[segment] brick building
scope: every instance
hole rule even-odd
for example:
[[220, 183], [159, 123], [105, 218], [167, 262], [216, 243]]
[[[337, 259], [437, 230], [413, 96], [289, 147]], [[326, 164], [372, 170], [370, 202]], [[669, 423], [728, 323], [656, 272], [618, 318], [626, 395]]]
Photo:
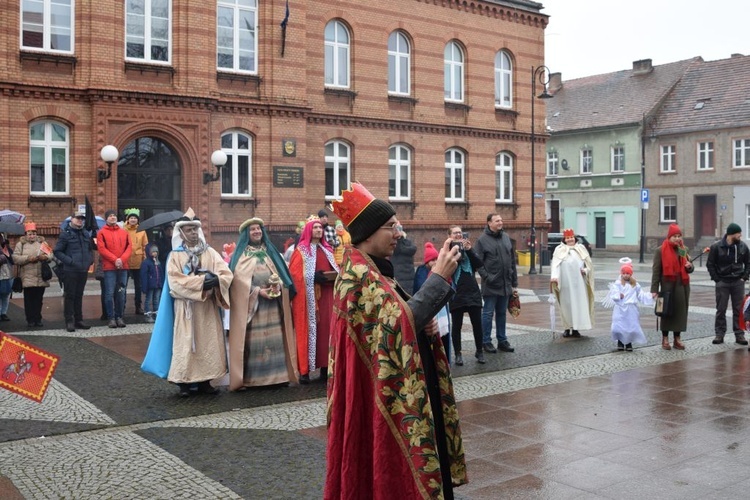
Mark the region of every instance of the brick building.
[[[238, 225], [252, 214], [264, 218], [275, 236], [291, 233], [297, 221], [321, 208], [353, 180], [361, 181], [377, 196], [390, 199], [415, 242], [444, 235], [448, 222], [460, 221], [477, 235], [488, 212], [499, 211], [516, 239], [526, 237], [531, 219], [531, 68], [543, 64], [545, 27], [548, 21], [540, 3], [524, 0], [315, 0], [290, 0], [288, 24], [280, 26], [287, 13], [285, 0], [131, 0], [107, 2], [88, 0], [9, 0], [0, 4], [0, 152], [3, 207], [25, 213], [37, 222], [43, 234], [54, 237], [60, 222], [88, 195], [98, 215], [108, 208], [140, 207], [144, 218], [160, 212], [191, 206], [204, 221], [211, 244], [234, 240]], [[537, 101], [536, 185], [544, 186], [544, 105]], [[97, 169], [106, 169], [99, 152], [110, 143], [121, 152], [110, 177], [99, 182]], [[203, 183], [204, 171], [216, 172], [209, 159], [220, 148], [229, 157], [218, 181]], [[534, 209], [543, 214], [543, 198]]]

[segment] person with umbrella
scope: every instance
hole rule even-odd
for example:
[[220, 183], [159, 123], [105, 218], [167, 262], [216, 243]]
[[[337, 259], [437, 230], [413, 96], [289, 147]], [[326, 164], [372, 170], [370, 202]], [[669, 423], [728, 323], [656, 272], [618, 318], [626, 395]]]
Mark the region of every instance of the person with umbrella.
[[64, 295], [64, 314], [67, 332], [73, 332], [77, 329], [87, 330], [91, 327], [83, 322], [82, 305], [83, 296], [88, 276], [88, 270], [94, 260], [93, 255], [94, 246], [90, 232], [84, 228], [86, 213], [78, 210], [72, 217], [66, 227], [61, 233], [54, 250], [55, 257], [62, 263], [64, 271], [62, 282]]
[[37, 235], [37, 225], [33, 222], [27, 222], [25, 226], [25, 236], [21, 237], [15, 247], [13, 260], [15, 264], [19, 266], [19, 275], [22, 279], [24, 299], [24, 308], [28, 327], [42, 327], [42, 307], [45, 290], [49, 285], [49, 281], [42, 278], [42, 263], [49, 259], [47, 253], [43, 251], [42, 246], [46, 245], [44, 237]]
[[12, 287], [13, 276], [12, 269], [13, 262], [12, 257], [13, 253], [8, 240], [5, 234], [0, 231], [0, 321], [11, 321], [7, 314]]

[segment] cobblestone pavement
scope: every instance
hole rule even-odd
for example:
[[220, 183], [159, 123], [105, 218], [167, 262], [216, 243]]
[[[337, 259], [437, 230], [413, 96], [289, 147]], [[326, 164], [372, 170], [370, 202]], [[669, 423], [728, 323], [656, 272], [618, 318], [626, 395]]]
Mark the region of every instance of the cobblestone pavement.
[[[181, 399], [173, 385], [139, 371], [151, 329], [137, 317], [128, 317], [128, 328], [110, 330], [94, 319], [91, 330], [68, 333], [61, 328], [59, 300], [51, 290], [44, 315], [47, 329], [8, 331], [61, 356], [57, 373], [41, 405], [0, 390], [0, 498], [321, 498], [325, 467], [325, 384], [269, 388]], [[456, 393], [461, 409], [471, 484], [456, 491], [460, 498], [497, 498], [500, 490], [506, 498], [634, 498], [603, 479], [616, 459], [601, 457], [614, 449], [583, 450], [582, 443], [559, 442], [564, 436], [603, 432], [601, 424], [588, 420], [534, 440], [519, 431], [514, 435], [498, 432], [538, 423], [541, 414], [565, 415], [572, 409], [597, 407], [602, 415], [624, 410], [603, 388], [643, 384], [654, 387], [652, 378], [664, 371], [682, 373], [676, 366], [693, 367], [707, 377], [730, 361], [740, 374], [718, 385], [715, 405], [730, 405], [736, 420], [748, 404], [750, 372], [739, 370], [750, 362], [747, 351], [731, 343], [712, 345], [708, 339], [713, 336], [713, 287], [702, 268], [693, 277], [689, 331], [684, 334], [687, 351], [661, 351], [653, 313], [644, 307], [641, 319], [650, 344], [627, 354], [615, 351], [609, 335], [610, 311], [596, 305], [596, 327], [581, 339], [564, 339], [550, 329], [550, 307], [547, 302], [549, 275], [521, 276], [522, 315], [507, 326], [516, 353], [487, 354], [488, 364], [475, 364], [468, 316], [463, 327], [462, 344], [466, 365], [454, 368]], [[722, 490], [688, 476], [664, 490], [655, 485], [647, 496], [642, 487], [632, 489], [648, 497], [677, 498], [741, 498], [741, 482], [728, 482]], [[551, 451], [567, 459], [547, 464], [551, 480], [541, 479], [519, 466], [532, 455], [548, 457]], [[598, 297], [603, 296], [620, 267], [614, 259], [595, 259]], [[738, 452], [747, 460], [750, 441], [748, 428], [732, 420]], [[86, 298], [87, 317], [98, 317], [98, 299], [94, 285]], [[570, 461], [599, 468], [597, 473], [564, 472]], [[24, 324], [21, 300], [14, 299], [10, 314], [15, 325]], [[634, 463], [653, 459], [653, 450], [644, 449], [630, 457]], [[614, 471], [637, 482], [638, 466]], [[648, 280], [649, 265], [636, 265], [636, 277]], [[647, 423], [665, 408], [647, 409], [641, 415]], [[721, 417], [704, 408], [686, 413]], [[739, 463], [719, 460], [731, 472]], [[616, 444], [621, 436], [612, 434], [607, 441]], [[663, 466], [676, 465], [680, 460], [672, 459]], [[562, 417], [556, 428], [567, 425]], [[743, 389], [741, 395], [724, 395]], [[516, 452], [500, 459], [497, 454]], [[707, 390], [698, 383], [696, 391]]]

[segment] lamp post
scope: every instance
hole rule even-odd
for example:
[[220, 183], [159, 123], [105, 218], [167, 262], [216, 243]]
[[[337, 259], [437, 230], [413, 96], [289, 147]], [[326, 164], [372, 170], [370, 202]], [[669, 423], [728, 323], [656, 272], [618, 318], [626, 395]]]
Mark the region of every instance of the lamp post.
[[220, 178], [221, 174], [221, 170], [225, 165], [227, 161], [227, 154], [220, 150], [215, 150], [211, 156], [211, 161], [212, 165], [216, 168], [216, 173], [212, 175], [209, 171], [205, 170], [203, 172], [203, 184], [207, 184], [211, 182], [216, 181]]
[[[535, 200], [536, 196], [535, 189], [535, 141], [536, 137], [535, 128], [535, 102], [536, 98], [547, 99], [554, 97], [546, 91], [550, 78], [550, 71], [546, 66], [542, 65], [535, 68], [532, 65], [531, 72], [531, 223], [530, 236], [531, 260], [529, 272], [530, 275], [537, 274], [536, 267], [536, 242], [535, 219]], [[537, 79], [543, 86], [543, 91], [538, 97], [536, 94], [536, 85]]]
[[[647, 116], [644, 112], [642, 122], [641, 147], [641, 197], [645, 187], [645, 146], [647, 135], [647, 130], [650, 130], [649, 136], [652, 141], [655, 139], [656, 115], [651, 115]], [[644, 258], [646, 243], [645, 231], [646, 217], [645, 201], [641, 200], [641, 217], [640, 238], [639, 263], [644, 263]]]
[[101, 149], [100, 154], [101, 159], [107, 164], [107, 169], [97, 168], [97, 174], [98, 182], [101, 183], [105, 180], [110, 178], [112, 170], [112, 164], [118, 159], [119, 155], [118, 149], [114, 146], [110, 145], [106, 145]]

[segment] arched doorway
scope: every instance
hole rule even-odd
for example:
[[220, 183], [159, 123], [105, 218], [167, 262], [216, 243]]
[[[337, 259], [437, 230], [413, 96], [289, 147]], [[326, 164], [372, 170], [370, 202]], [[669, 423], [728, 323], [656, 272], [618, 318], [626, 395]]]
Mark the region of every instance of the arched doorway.
[[[159, 213], [182, 209], [181, 196], [181, 164], [179, 156], [169, 144], [155, 137], [141, 137], [128, 144], [121, 153], [118, 162], [118, 215], [122, 217], [124, 210], [133, 207], [140, 209], [141, 221]], [[151, 233], [148, 240], [153, 241]]]

